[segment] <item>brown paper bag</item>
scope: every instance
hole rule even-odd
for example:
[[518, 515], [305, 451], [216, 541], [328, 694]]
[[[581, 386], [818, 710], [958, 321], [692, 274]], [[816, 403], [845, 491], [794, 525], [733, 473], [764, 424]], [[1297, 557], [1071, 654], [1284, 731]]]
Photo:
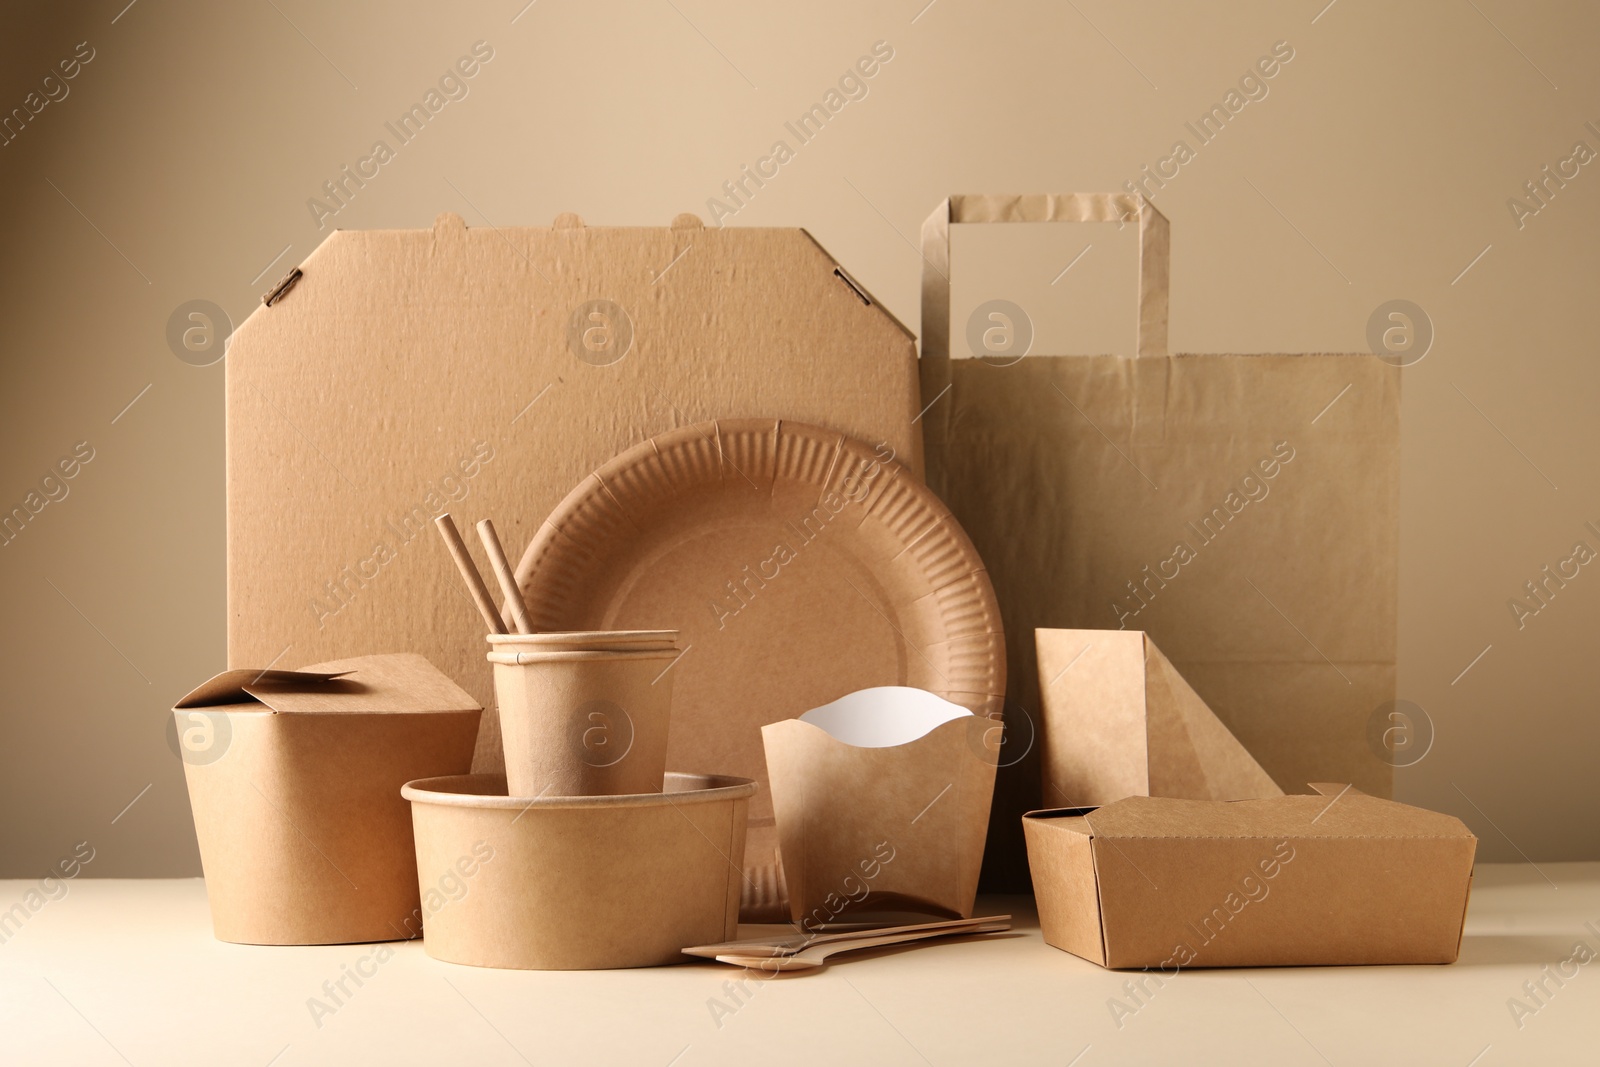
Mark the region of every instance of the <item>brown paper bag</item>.
[[[1370, 355], [1167, 355], [1168, 220], [1145, 200], [1125, 194], [1053, 196], [956, 196], [940, 205], [923, 226], [923, 419], [929, 480], [973, 538], [995, 583], [1006, 631], [1023, 636], [1040, 627], [1141, 629], [1151, 634], [1206, 703], [1280, 785], [1296, 790], [1306, 781], [1339, 780], [1380, 796], [1391, 791], [1391, 768], [1366, 746], [1366, 720], [1395, 693], [1399, 373]], [[1000, 367], [951, 349], [949, 227], [962, 222], [1137, 222], [1140, 239], [1140, 320], [1136, 356], [1029, 356]], [[1034, 754], [999, 781], [991, 840], [1001, 883], [1024, 884], [1019, 815], [1040, 798]], [[1032, 641], [1010, 642], [1008, 732], [1022, 744], [1038, 704]]]
[[1069, 807], [1104, 805], [1132, 795], [1227, 801], [1282, 796], [1283, 792], [1181, 676], [1148, 635], [1138, 630], [1036, 630], [1041, 712], [1042, 790], [1048, 804]]

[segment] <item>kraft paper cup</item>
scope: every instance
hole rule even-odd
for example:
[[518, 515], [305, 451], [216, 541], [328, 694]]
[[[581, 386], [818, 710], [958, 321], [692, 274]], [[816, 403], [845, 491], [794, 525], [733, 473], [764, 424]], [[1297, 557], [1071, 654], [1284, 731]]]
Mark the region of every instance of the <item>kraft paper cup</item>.
[[666, 761], [673, 673], [668, 669], [680, 653], [670, 648], [636, 651], [548, 651], [523, 649], [501, 639], [487, 656], [493, 666], [509, 790], [513, 796], [598, 796], [655, 793], [661, 790]]
[[528, 969], [588, 969], [638, 967], [684, 962], [683, 947], [736, 937], [747, 810], [756, 785], [744, 778], [669, 773], [654, 792], [633, 796], [525, 798], [505, 795], [505, 778], [470, 774], [407, 782], [401, 794], [411, 802], [426, 952], [435, 959], [474, 966]]

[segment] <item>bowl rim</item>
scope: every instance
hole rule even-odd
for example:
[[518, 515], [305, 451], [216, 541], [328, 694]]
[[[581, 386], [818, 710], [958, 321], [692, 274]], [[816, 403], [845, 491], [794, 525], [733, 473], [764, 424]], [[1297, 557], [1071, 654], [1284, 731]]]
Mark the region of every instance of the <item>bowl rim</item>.
[[576, 809], [597, 808], [644, 808], [709, 803], [753, 797], [757, 787], [753, 779], [727, 775], [666, 772], [665, 780], [702, 780], [712, 783], [703, 787], [656, 793], [589, 796], [546, 796], [529, 798], [495, 794], [468, 793], [449, 789], [448, 785], [477, 780], [504, 781], [504, 775], [478, 774], [438, 776], [407, 781], [401, 788], [401, 796], [412, 803], [485, 810], [526, 810], [536, 808]]

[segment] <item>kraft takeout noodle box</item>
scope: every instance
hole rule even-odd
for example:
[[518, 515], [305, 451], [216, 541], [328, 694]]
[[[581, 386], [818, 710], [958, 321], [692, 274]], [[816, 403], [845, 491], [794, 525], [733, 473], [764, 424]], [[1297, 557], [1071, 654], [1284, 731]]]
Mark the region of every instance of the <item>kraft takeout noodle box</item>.
[[959, 917], [971, 916], [986, 837], [1000, 742], [1001, 724], [923, 690], [898, 685], [862, 689], [798, 717], [763, 726], [762, 733], [791, 918], [812, 930], [852, 911], [907, 911]]
[[463, 773], [469, 768], [482, 707], [419, 654], [372, 655], [320, 664], [301, 670], [232, 670], [216, 676], [177, 702], [174, 712], [216, 937], [227, 942], [274, 945], [367, 942], [417, 937], [422, 921], [409, 807], [399, 792], [405, 782], [422, 776]]
[[749, 778], [668, 773], [660, 790], [636, 796], [509, 797], [503, 776], [467, 775], [412, 781], [403, 788], [415, 822], [416, 874], [424, 901], [424, 951], [438, 960], [485, 967], [559, 970], [639, 967], [685, 962], [682, 948], [736, 937], [748, 804], [757, 787]]
[[1477, 840], [1457, 818], [1362, 794], [1347, 785], [1316, 785], [1317, 794], [1228, 802], [1132, 797], [1101, 807], [1030, 812], [1023, 820], [1041, 926], [1046, 943], [1109, 968], [1143, 968], [1169, 975], [1190, 967], [1453, 963], [1458, 957]]

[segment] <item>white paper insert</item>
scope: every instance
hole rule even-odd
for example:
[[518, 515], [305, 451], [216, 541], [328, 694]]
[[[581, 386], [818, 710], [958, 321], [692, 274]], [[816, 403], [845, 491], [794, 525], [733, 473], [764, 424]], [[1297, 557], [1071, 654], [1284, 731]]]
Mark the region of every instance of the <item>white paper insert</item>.
[[820, 728], [839, 741], [858, 747], [891, 747], [914, 741], [949, 721], [971, 715], [971, 711], [924, 690], [900, 686], [882, 686], [859, 690], [798, 716], [801, 720]]

